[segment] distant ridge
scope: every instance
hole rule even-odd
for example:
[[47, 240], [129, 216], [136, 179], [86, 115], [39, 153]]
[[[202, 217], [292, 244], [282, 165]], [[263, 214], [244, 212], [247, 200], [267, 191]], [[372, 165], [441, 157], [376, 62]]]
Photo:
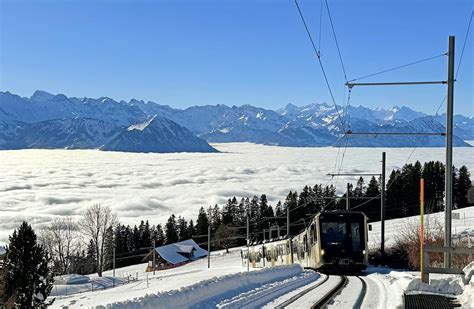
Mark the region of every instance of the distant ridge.
[[[430, 116], [403, 106], [395, 106], [390, 109], [372, 109], [361, 106], [349, 106], [345, 120], [345, 128], [341, 127], [335, 107], [324, 103], [301, 106], [290, 104], [276, 110], [271, 110], [248, 105], [236, 106], [216, 105], [194, 106], [184, 109], [176, 109], [166, 105], [136, 100], [118, 102], [108, 97], [102, 97], [97, 99], [68, 97], [62, 94], [56, 95], [37, 90], [29, 99], [7, 92], [0, 92], [0, 137], [0, 149], [30, 147], [32, 141], [22, 144], [11, 140], [26, 134], [35, 126], [35, 139], [43, 142], [33, 144], [48, 148], [55, 148], [61, 145], [67, 148], [88, 148], [90, 144], [102, 149], [127, 149], [127, 144], [131, 147], [129, 151], [168, 151], [163, 143], [159, 142], [150, 131], [155, 130], [162, 133], [158, 128], [157, 123], [174, 123], [173, 130], [167, 132], [185, 144], [189, 142], [190, 148], [182, 147], [169, 137], [164, 138], [174, 145], [176, 151], [198, 151], [196, 136], [208, 142], [250, 142], [271, 145], [301, 147], [338, 146], [345, 130], [372, 132], [444, 132], [444, 117], [440, 115]], [[347, 143], [348, 147], [411, 147], [415, 146], [436, 147], [444, 147], [445, 139], [441, 136], [405, 136], [396, 138], [392, 136], [360, 137], [348, 137]], [[474, 140], [474, 118], [456, 114], [454, 118], [454, 146], [469, 146], [464, 140]], [[87, 125], [68, 125], [65, 119], [88, 119]], [[50, 121], [56, 122], [57, 134], [41, 125], [51, 125]], [[62, 120], [70, 140], [63, 136], [59, 124]], [[143, 132], [132, 132], [131, 128], [138, 128], [140, 124], [145, 127]], [[152, 124], [149, 130], [144, 125], [148, 120]], [[208, 143], [206, 147], [202, 147], [203, 151], [210, 151]], [[145, 143], [156, 143], [153, 147]], [[342, 113], [342, 106], [337, 109]], [[143, 147], [139, 148], [139, 141]]]

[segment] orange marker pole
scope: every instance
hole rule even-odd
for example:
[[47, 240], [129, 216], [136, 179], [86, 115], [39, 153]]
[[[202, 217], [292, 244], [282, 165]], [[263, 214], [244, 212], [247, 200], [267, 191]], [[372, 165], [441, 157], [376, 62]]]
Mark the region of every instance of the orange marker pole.
[[422, 177], [420, 180], [420, 266], [421, 278], [423, 282], [424, 274], [424, 262], [423, 264], [424, 258], [424, 180]]

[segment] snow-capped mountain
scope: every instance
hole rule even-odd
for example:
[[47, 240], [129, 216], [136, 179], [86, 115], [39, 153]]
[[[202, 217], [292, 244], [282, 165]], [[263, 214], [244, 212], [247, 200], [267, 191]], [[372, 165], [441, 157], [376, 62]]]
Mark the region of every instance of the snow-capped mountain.
[[[6, 92], [0, 92], [0, 144], [4, 148], [22, 144], [10, 141], [16, 137], [18, 141], [24, 141], [27, 135], [31, 137], [25, 145], [37, 144], [70, 147], [93, 147], [129, 149], [167, 149], [154, 138], [155, 133], [177, 147], [179, 138], [187, 138], [193, 152], [196, 146], [192, 134], [208, 142], [250, 142], [286, 146], [299, 146], [306, 147], [339, 145], [343, 138], [348, 146], [387, 147], [406, 147], [414, 145], [435, 146], [444, 146], [444, 136], [360, 136], [352, 135], [345, 141], [344, 133], [349, 130], [356, 132], [445, 132], [443, 115], [429, 116], [404, 106], [387, 109], [372, 109], [361, 106], [350, 106], [345, 109], [324, 103], [301, 106], [290, 104], [275, 111], [248, 105], [236, 106], [216, 105], [194, 106], [184, 109], [176, 109], [166, 105], [132, 99], [128, 102], [114, 100], [105, 96], [97, 99], [67, 97], [61, 94], [55, 95], [42, 91], [37, 91], [28, 99]], [[474, 140], [474, 118], [460, 115], [455, 115], [454, 146], [468, 146], [463, 140]], [[135, 124], [149, 123], [144, 130], [125, 130]], [[157, 144], [140, 148], [137, 142], [145, 143], [147, 138]], [[164, 136], [164, 132], [176, 132], [177, 141]], [[87, 128], [75, 121], [65, 119], [87, 119]], [[172, 121], [175, 125], [159, 128], [158, 124], [164, 124], [168, 121]], [[98, 126], [97, 135], [90, 134], [93, 126]], [[28, 133], [33, 127], [34, 122], [36, 133]], [[147, 123], [155, 114], [160, 116]], [[181, 130], [185, 128], [190, 131], [190, 135]], [[69, 131], [67, 139], [62, 132]], [[115, 146], [107, 144], [113, 140]], [[50, 126], [51, 130], [45, 129], [44, 126]]]
[[[187, 129], [166, 118], [160, 117], [153, 118], [138, 107], [124, 101], [118, 102], [106, 97], [102, 97], [98, 99], [82, 98], [69, 98], [62, 94], [53, 95], [43, 91], [36, 91], [31, 98], [25, 98], [6, 92], [0, 92], [0, 149], [20, 149], [31, 148], [48, 149], [57, 148], [80, 149], [96, 149], [141, 152], [212, 152], [217, 151], [205, 141], [197, 137]], [[140, 134], [128, 133], [127, 128], [132, 128], [133, 124], [141, 123], [150, 119], [148, 127]]]
[[193, 135], [190, 131], [168, 119], [155, 115], [148, 120], [142, 123], [136, 124], [130, 126], [104, 145], [101, 149], [111, 151], [134, 152], [157, 152], [161, 153], [176, 152], [218, 152], [205, 141]]
[[3, 123], [3, 127], [7, 130], [0, 134], [0, 149], [24, 149], [28, 148], [39, 149], [52, 149], [56, 148], [79, 149], [91, 149], [98, 148], [118, 133], [120, 129], [112, 123], [97, 119], [89, 118], [63, 118], [31, 123], [16, 123], [15, 125]]

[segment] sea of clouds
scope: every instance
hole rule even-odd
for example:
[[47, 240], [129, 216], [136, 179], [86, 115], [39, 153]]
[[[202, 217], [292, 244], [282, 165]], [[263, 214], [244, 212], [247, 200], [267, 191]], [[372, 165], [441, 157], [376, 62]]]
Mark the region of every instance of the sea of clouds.
[[[143, 220], [149, 220], [151, 224], [164, 223], [172, 213], [194, 220], [200, 207], [217, 204], [222, 205], [230, 197], [248, 197], [265, 193], [272, 204], [284, 199], [289, 190], [301, 190], [304, 185], [336, 183], [339, 192], [343, 192], [348, 179], [333, 179], [325, 174], [335, 171], [336, 156], [341, 161], [343, 149], [327, 147], [321, 148], [295, 148], [258, 145], [247, 143], [227, 143], [223, 144], [213, 144], [221, 153], [205, 153], [145, 154], [97, 151], [93, 150], [30, 150], [0, 151], [0, 242], [8, 242], [8, 236], [24, 219], [40, 229], [57, 216], [71, 216], [79, 218], [86, 207], [96, 203], [110, 206], [118, 215], [122, 223], [134, 225]], [[348, 148], [345, 153], [341, 171], [352, 172], [380, 172], [381, 151], [387, 151], [387, 176], [392, 169], [404, 166], [414, 148]], [[444, 161], [445, 148], [417, 148], [408, 162], [435, 160]], [[474, 168], [474, 148], [454, 148], [454, 164], [458, 167], [466, 164], [471, 172]]]

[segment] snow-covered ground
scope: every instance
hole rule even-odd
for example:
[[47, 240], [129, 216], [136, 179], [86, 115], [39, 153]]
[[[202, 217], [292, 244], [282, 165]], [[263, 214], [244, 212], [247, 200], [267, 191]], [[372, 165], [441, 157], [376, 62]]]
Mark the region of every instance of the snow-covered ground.
[[[66, 287], [60, 282], [53, 290], [53, 295], [59, 295], [51, 308], [82, 308], [106, 306], [113, 308], [142, 307], [145, 303], [150, 308], [157, 308], [156, 303], [165, 304], [172, 300], [172, 304], [178, 304], [177, 299], [181, 299], [179, 304], [183, 307], [195, 306], [231, 308], [265, 306], [270, 308], [280, 304], [301, 291], [317, 283], [324, 277], [309, 271], [303, 272], [299, 269], [284, 267], [278, 270], [257, 275], [249, 275], [241, 260], [240, 248], [232, 248], [229, 254], [222, 251], [213, 252], [211, 256], [211, 268], [207, 269], [207, 258], [198, 260], [178, 268], [161, 271], [157, 271], [155, 275], [145, 272], [147, 263], [116, 269], [116, 282], [111, 281], [112, 271], [104, 272], [104, 278], [99, 278], [95, 275], [69, 278], [71, 284]], [[474, 281], [472, 277], [474, 264], [465, 270], [468, 274], [465, 279], [459, 276], [431, 274], [431, 286], [421, 283], [418, 272], [400, 271], [378, 267], [370, 267], [362, 278], [366, 284], [367, 292], [362, 304], [364, 308], [401, 308], [403, 292], [424, 292], [455, 295], [464, 306], [474, 306]], [[453, 233], [460, 237], [473, 236], [474, 220], [474, 206], [454, 211], [460, 214], [460, 219], [453, 219]], [[334, 299], [333, 306], [343, 307], [354, 302], [361, 285], [361, 281], [353, 277], [343, 293]], [[406, 226], [407, 222], [418, 223], [419, 217], [390, 220], [386, 221], [387, 245], [389, 246], [398, 231]], [[308, 294], [294, 305], [303, 307], [322, 295], [329, 285], [325, 284], [315, 289], [315, 294]], [[379, 237], [379, 223], [375, 222], [369, 236], [371, 246], [377, 246]], [[436, 217], [442, 223], [443, 213], [427, 215], [426, 221]], [[91, 282], [97, 282], [97, 286], [101, 285], [106, 289], [91, 291]], [[263, 271], [250, 268], [251, 273]], [[110, 287], [118, 282], [123, 284], [115, 287]]]
[[[458, 215], [453, 215], [452, 224], [452, 231], [453, 239], [468, 240], [472, 241], [474, 247], [474, 207], [468, 207], [452, 211], [455, 214], [459, 214], [459, 218], [455, 217]], [[420, 216], [414, 216], [410, 217], [388, 220], [385, 223], [385, 241], [386, 247], [390, 247], [396, 240], [398, 235], [409, 227], [415, 226], [419, 226], [420, 222]], [[430, 227], [434, 229], [441, 227], [444, 227], [444, 215], [443, 211], [438, 213], [430, 214], [425, 215], [425, 229]], [[369, 248], [374, 249], [380, 247], [380, 222], [372, 222], [372, 231], [369, 231]]]

